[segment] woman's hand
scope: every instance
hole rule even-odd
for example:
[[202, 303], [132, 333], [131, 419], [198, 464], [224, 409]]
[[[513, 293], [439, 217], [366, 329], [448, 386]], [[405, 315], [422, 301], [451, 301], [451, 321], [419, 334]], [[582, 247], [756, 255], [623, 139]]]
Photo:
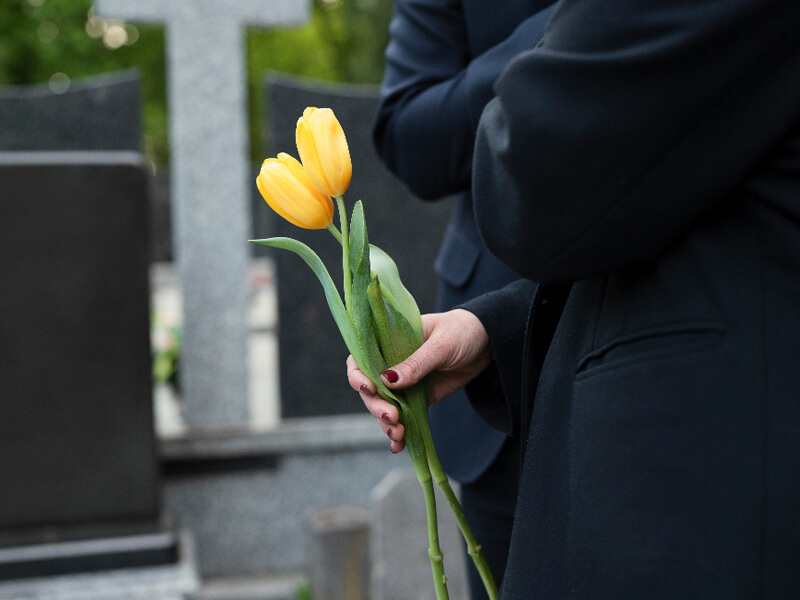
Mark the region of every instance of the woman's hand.
[[[462, 309], [456, 309], [449, 312], [423, 315], [422, 319], [424, 339], [423, 345], [403, 362], [384, 371], [381, 376], [384, 384], [391, 389], [403, 389], [413, 385], [431, 373], [431, 386], [430, 405], [460, 389], [480, 373], [490, 364], [492, 357], [488, 336], [482, 324], [474, 314]], [[392, 441], [390, 448], [395, 454], [404, 448], [404, 427], [399, 422], [398, 409], [375, 393], [375, 386], [356, 366], [351, 355], [347, 360], [348, 380], [352, 388], [359, 392], [369, 412], [379, 420], [383, 430]]]

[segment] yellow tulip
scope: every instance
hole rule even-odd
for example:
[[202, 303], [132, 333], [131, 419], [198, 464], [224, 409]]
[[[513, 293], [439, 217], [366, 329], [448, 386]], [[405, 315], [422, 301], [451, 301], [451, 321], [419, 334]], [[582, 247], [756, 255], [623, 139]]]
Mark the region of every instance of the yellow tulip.
[[264, 161], [256, 181], [258, 189], [271, 208], [282, 217], [294, 225], [307, 229], [324, 229], [332, 222], [334, 209], [331, 197], [314, 189], [302, 165], [293, 157], [285, 153], [281, 153], [275, 158], [271, 158]]
[[333, 196], [343, 195], [349, 185], [352, 174], [352, 164], [346, 139], [342, 128], [331, 109], [308, 107], [298, 121], [296, 131], [296, 141], [301, 161], [315, 189], [320, 192]]

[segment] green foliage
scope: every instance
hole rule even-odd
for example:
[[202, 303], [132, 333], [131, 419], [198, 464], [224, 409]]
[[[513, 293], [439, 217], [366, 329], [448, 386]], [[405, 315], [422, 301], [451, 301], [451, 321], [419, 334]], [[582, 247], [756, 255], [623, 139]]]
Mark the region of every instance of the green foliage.
[[275, 30], [251, 29], [247, 41], [251, 136], [251, 159], [258, 165], [264, 157], [263, 142], [263, 79], [265, 71], [272, 70], [327, 81], [366, 84], [379, 84], [384, 70], [384, 52], [388, 39], [388, 29], [393, 6], [391, 0], [313, 0], [312, 21], [299, 28]]
[[306, 580], [299, 584], [297, 586], [294, 591], [294, 600], [313, 600], [312, 585], [310, 581]]
[[151, 318], [151, 345], [153, 381], [159, 383], [172, 385], [178, 388], [179, 366], [179, 361], [182, 345], [182, 330], [179, 324], [168, 323], [159, 313], [152, 313]]
[[[165, 36], [163, 27], [135, 24], [135, 42], [112, 49], [101, 36], [92, 37], [90, 20], [93, 16], [91, 0], [1, 0], [0, 5], [0, 85], [44, 84], [59, 72], [71, 79], [132, 67], [138, 68], [143, 75], [144, 149], [148, 159], [162, 165], [168, 161], [168, 134], [165, 71]], [[388, 39], [388, 25], [392, 9], [391, 0], [313, 0], [312, 20], [304, 26], [290, 29], [251, 29], [247, 36], [248, 84], [249, 88], [252, 160], [257, 164], [262, 158], [262, 83], [265, 70], [273, 70], [331, 81], [358, 83], [379, 83], [383, 70], [383, 52]]]
[[137, 35], [135, 43], [114, 49], [105, 44], [102, 37], [92, 37], [87, 31], [87, 25], [93, 14], [91, 0], [4, 0], [0, 5], [0, 85], [17, 85], [47, 83], [57, 72], [73, 79], [136, 66], [143, 74], [144, 149], [149, 158], [158, 163], [167, 161], [166, 104], [164, 46], [164, 30], [159, 27], [137, 26], [130, 32]]

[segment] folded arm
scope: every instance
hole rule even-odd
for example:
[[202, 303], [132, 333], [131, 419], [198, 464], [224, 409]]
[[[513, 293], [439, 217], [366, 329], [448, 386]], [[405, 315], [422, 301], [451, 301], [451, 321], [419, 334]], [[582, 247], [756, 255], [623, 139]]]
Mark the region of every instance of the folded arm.
[[539, 282], [570, 281], [655, 257], [730, 195], [800, 114], [800, 3], [770, 0], [563, 0], [557, 7], [540, 46], [517, 57], [496, 83], [497, 97], [485, 109], [477, 136], [473, 185], [477, 222], [490, 250], [514, 270]]
[[534, 47], [541, 38], [551, 11], [550, 7], [530, 16], [517, 26], [509, 36], [477, 57], [470, 56], [465, 19], [460, 3], [452, 0], [397, 0], [390, 30], [391, 40], [386, 52], [386, 67], [374, 132], [375, 145], [384, 162], [419, 196], [426, 199], [435, 199], [468, 189], [470, 184], [474, 135], [481, 112], [493, 95], [492, 84], [512, 58], [521, 52]]

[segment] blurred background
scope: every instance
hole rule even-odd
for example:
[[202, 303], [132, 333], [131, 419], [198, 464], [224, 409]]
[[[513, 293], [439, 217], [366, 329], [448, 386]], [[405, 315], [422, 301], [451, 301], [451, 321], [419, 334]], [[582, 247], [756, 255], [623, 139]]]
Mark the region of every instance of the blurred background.
[[[294, 126], [305, 106], [331, 106], [346, 130], [355, 169], [347, 204], [364, 199], [371, 240], [390, 252], [424, 313], [433, 309], [437, 283], [432, 264], [453, 205], [447, 200], [427, 204], [412, 196], [378, 161], [370, 138], [392, 11], [392, 0], [3, 0], [0, 4], [0, 462], [0, 600], [196, 599], [207, 600], [389, 599], [401, 585], [413, 599], [432, 598], [423, 498], [405, 455], [391, 456], [387, 440], [344, 379], [345, 349], [314, 276], [295, 256], [247, 243], [248, 239], [287, 234], [311, 245], [341, 282], [340, 248], [326, 232], [301, 231], [274, 217], [258, 194], [254, 182], [262, 159], [284, 151], [295, 155]], [[460, 556], [456, 526], [442, 514], [444, 550]], [[464, 594], [460, 561], [448, 567], [452, 598]]]
[[[96, 14], [91, 0], [5, 0], [0, 6], [0, 85], [47, 84], [55, 93], [67, 91], [73, 79], [134, 67], [142, 72], [143, 151], [148, 161], [157, 168], [168, 164], [169, 159], [165, 64], [165, 33], [163, 25], [132, 24], [118, 19], [106, 19]], [[274, 70], [327, 81], [363, 84], [379, 84], [383, 71], [383, 52], [388, 40], [388, 29], [392, 8], [392, 0], [313, 0], [310, 19], [303, 25], [279, 29], [250, 26], [245, 32], [250, 143], [252, 164], [260, 163], [264, 156], [262, 105], [262, 79], [265, 71]]]

